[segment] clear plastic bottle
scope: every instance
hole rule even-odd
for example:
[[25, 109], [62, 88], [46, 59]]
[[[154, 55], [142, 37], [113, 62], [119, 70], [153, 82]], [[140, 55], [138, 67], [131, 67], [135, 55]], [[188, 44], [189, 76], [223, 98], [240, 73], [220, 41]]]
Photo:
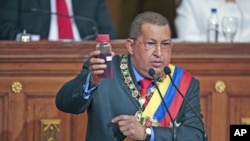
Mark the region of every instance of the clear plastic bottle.
[[107, 67], [104, 71], [104, 74], [100, 77], [105, 78], [112, 78], [113, 74], [112, 76], [112, 56], [111, 51], [112, 53], [112, 47], [110, 43], [110, 38], [109, 34], [98, 34], [96, 39], [97, 43], [96, 45], [96, 49], [101, 51], [101, 53], [99, 57], [104, 59], [105, 61], [105, 65], [106, 63]]
[[208, 24], [207, 37], [207, 41], [210, 42], [218, 42], [218, 34], [219, 20], [217, 14], [217, 10], [216, 8], [212, 8], [211, 11], [211, 13]]

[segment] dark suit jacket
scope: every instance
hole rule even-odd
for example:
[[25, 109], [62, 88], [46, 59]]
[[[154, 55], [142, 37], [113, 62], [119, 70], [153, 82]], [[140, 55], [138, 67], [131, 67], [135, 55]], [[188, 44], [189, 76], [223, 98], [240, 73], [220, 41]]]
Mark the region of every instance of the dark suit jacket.
[[[87, 100], [83, 98], [83, 86], [85, 82], [87, 76], [89, 72], [88, 67], [88, 62], [84, 65], [82, 70], [80, 74], [75, 78], [69, 82], [65, 83], [59, 91], [56, 97], [56, 104], [57, 108], [65, 112], [77, 114], [87, 111], [88, 113], [88, 123], [86, 141], [121, 141], [125, 138], [119, 130], [116, 124], [111, 124], [111, 119], [119, 115], [123, 114], [130, 115], [134, 115], [138, 109], [139, 105], [137, 101], [131, 95], [131, 93], [127, 85], [125, 84], [123, 76], [120, 69], [120, 64], [121, 56], [115, 56], [112, 61], [113, 69], [113, 79], [104, 79], [93, 92], [91, 97]], [[194, 113], [187, 104], [184, 102], [179, 113], [177, 117], [177, 121], [182, 124], [177, 128], [177, 141], [202, 141], [202, 136], [203, 128], [202, 124]], [[200, 114], [199, 81], [193, 78], [187, 94], [186, 96], [196, 111]], [[157, 127], [153, 127], [155, 137], [155, 141], [172, 141], [172, 128]], [[131, 70], [131, 66], [129, 66], [132, 77], [134, 77]], [[130, 65], [130, 59], [129, 62]]]
[[[24, 29], [31, 34], [36, 34], [40, 35], [42, 39], [48, 39], [49, 30], [50, 26], [50, 13], [46, 12], [36, 11], [38, 12], [31, 11], [32, 8], [41, 9], [41, 10], [50, 11], [50, 0], [1, 0], [0, 5], [0, 39], [11, 40], [15, 39], [18, 33], [22, 33]], [[72, 4], [73, 10], [74, 15], [80, 17], [85, 17], [93, 19], [98, 25], [99, 33], [109, 33], [112, 39], [116, 38], [116, 33], [107, 10], [105, 0], [72, 0]], [[89, 35], [93, 35], [94, 33], [93, 27], [93, 23], [82, 19], [83, 18], [76, 18], [75, 21], [81, 37], [82, 39]]]

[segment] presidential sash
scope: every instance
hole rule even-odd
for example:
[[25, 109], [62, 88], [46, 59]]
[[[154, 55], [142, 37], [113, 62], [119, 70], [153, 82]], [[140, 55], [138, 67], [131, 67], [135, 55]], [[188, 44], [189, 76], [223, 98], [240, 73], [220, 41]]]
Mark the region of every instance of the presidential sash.
[[[182, 105], [184, 99], [181, 96], [173, 85], [168, 77], [164, 77], [166, 78], [158, 85], [160, 91], [161, 91], [164, 101], [162, 101], [162, 100], [158, 92], [159, 91], [155, 91], [148, 104], [144, 111], [143, 110], [142, 118], [145, 122], [144, 123], [145, 126], [156, 126], [169, 127], [171, 123], [171, 120], [169, 114], [166, 109], [163, 102], [166, 104], [173, 119], [175, 119]], [[173, 65], [169, 65], [169, 67], [171, 71], [171, 76], [175, 84], [184, 96], [186, 96], [187, 91], [192, 79], [192, 77], [190, 73], [186, 72], [182, 69], [179, 67]]]
[[[175, 120], [182, 105], [184, 100], [182, 96], [178, 92], [176, 88], [175, 88], [173, 84], [174, 83], [178, 88], [183, 95], [185, 97], [192, 79], [192, 75], [188, 72], [185, 71], [181, 68], [177, 66], [170, 64], [169, 67], [171, 71], [171, 76], [173, 80], [173, 83], [172, 83], [169, 77], [170, 76], [164, 77], [163, 81], [159, 82], [158, 86], [164, 100], [163, 102], [158, 91], [154, 91], [154, 92], [150, 100], [142, 113], [142, 115], [140, 119], [139, 120], [140, 123], [146, 126], [153, 126], [170, 127], [171, 123], [171, 119], [169, 115], [169, 114], [170, 113], [173, 119], [174, 120]], [[131, 138], [127, 137], [123, 140], [126, 141], [133, 141]], [[169, 112], [165, 108], [164, 103], [167, 105]]]

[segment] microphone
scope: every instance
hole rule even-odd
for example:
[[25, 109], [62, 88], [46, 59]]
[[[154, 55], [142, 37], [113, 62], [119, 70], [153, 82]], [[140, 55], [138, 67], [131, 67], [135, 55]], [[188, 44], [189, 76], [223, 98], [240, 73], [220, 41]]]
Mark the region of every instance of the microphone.
[[207, 136], [205, 130], [205, 125], [204, 125], [202, 120], [198, 113], [195, 110], [191, 104], [184, 95], [183, 95], [174, 82], [170, 74], [171, 74], [171, 71], [169, 67], [165, 67], [164, 69], [164, 73], [169, 76], [171, 82], [179, 94], [183, 99], [189, 106], [195, 114], [201, 123], [202, 123], [203, 129], [201, 132], [203, 133], [203, 141], [207, 141]]
[[76, 19], [84, 21], [89, 22], [93, 25], [92, 28], [92, 29], [94, 33], [90, 35], [88, 35], [82, 38], [84, 40], [94, 39], [97, 35], [99, 33], [98, 28], [96, 21], [90, 18], [86, 17], [85, 17], [74, 15], [63, 14], [63, 13], [52, 12], [48, 10], [42, 9], [32, 8], [28, 10], [22, 10], [25, 12], [39, 12], [48, 14], [53, 15], [61, 16], [73, 19]]
[[148, 71], [148, 73], [152, 78], [156, 88], [160, 96], [164, 106], [168, 113], [171, 121], [172, 122], [173, 134], [173, 141], [176, 141], [176, 124], [172, 116], [166, 103], [165, 102], [161, 92], [160, 92], [159, 88], [156, 83], [157, 82], [155, 76], [155, 70], [152, 68], [151, 67]]

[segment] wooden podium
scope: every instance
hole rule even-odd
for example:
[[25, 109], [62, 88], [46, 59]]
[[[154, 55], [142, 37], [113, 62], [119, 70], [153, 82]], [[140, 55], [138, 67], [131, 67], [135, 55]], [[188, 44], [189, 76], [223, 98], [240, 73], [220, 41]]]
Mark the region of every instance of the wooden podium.
[[[76, 76], [80, 71], [83, 63], [88, 57], [88, 53], [95, 49], [96, 42], [70, 42], [66, 43], [58, 42], [45, 42], [47, 41], [23, 43], [18, 42], [0, 41], [0, 141], [47, 141], [49, 138], [58, 141], [77, 141], [84, 140], [85, 136], [87, 119], [86, 113], [77, 115], [68, 114], [58, 111], [55, 105], [55, 96], [62, 84]], [[227, 44], [225, 43], [174, 43], [172, 58], [172, 63], [176, 65], [180, 66], [189, 71], [200, 80], [201, 90], [201, 105], [209, 141], [229, 141], [229, 124], [250, 124], [250, 48], [250, 44], [240, 43]], [[111, 43], [116, 54], [127, 53], [124, 40], [114, 40]]]

